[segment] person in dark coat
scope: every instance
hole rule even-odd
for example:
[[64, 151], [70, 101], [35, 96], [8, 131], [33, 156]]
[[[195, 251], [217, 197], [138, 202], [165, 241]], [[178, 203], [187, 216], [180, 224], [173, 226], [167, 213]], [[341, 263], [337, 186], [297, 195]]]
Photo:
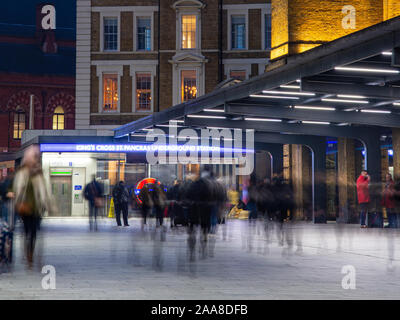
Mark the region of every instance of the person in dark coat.
[[144, 184], [140, 191], [138, 195], [138, 199], [141, 201], [141, 205], [142, 221], [142, 231], [147, 221], [147, 217], [151, 212], [153, 208], [154, 203], [151, 195], [149, 186], [148, 184]]
[[167, 198], [165, 193], [163, 189], [157, 181], [156, 181], [152, 187], [153, 191], [151, 192], [153, 200], [155, 212], [156, 214], [156, 219], [158, 223], [159, 227], [163, 225], [164, 211], [166, 207], [166, 203]]
[[128, 221], [128, 211], [129, 193], [123, 181], [120, 181], [118, 185], [114, 187], [112, 195], [113, 195], [116, 217], [117, 225], [121, 227], [121, 210], [123, 215], [124, 226], [129, 226]]
[[90, 230], [94, 230], [97, 231], [97, 219], [98, 209], [103, 206], [103, 189], [100, 183], [96, 181], [94, 174], [92, 181], [86, 185], [84, 191], [84, 195], [85, 199], [89, 201], [89, 220]]

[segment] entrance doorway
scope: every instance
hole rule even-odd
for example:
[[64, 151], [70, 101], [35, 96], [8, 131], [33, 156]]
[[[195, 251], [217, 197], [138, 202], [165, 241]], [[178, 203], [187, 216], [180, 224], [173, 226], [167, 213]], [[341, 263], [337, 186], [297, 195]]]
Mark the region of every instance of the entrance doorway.
[[[52, 195], [56, 204], [58, 208], [58, 212], [57, 216], [71, 216], [71, 211], [72, 189], [72, 176], [51, 176], [51, 185]], [[50, 216], [55, 216], [55, 213], [49, 213]]]

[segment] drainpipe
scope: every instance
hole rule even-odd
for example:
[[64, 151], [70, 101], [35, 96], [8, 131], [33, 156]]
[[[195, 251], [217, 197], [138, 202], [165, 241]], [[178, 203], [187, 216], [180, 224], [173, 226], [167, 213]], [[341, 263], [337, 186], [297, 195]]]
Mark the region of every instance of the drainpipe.
[[157, 38], [158, 44], [158, 56], [157, 75], [157, 112], [161, 111], [160, 110], [160, 33], [161, 27], [160, 29], [160, 24], [161, 18], [160, 20], [161, 12], [161, 0], [158, 0], [158, 40]]
[[222, 82], [223, 80], [223, 62], [222, 64], [223, 52], [222, 44], [223, 40], [223, 0], [219, 0], [219, 32], [218, 37], [219, 35], [218, 44], [218, 57], [219, 63], [218, 78], [218, 82]]

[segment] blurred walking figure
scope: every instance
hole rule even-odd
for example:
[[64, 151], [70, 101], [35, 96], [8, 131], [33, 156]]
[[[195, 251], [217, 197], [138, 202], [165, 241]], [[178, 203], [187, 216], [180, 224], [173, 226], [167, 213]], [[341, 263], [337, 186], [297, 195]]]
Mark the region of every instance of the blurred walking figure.
[[22, 165], [16, 173], [13, 183], [13, 188], [15, 195], [15, 205], [16, 211], [22, 219], [24, 226], [26, 255], [30, 267], [32, 264], [37, 232], [40, 224], [42, 214], [46, 211], [50, 212], [53, 208], [50, 195], [47, 188], [44, 178], [40, 162], [40, 152], [38, 146], [31, 146], [26, 150], [22, 161]]
[[114, 204], [115, 208], [117, 225], [121, 227], [121, 210], [123, 215], [124, 226], [129, 226], [128, 221], [128, 208], [129, 196], [129, 192], [124, 183], [124, 181], [120, 181], [114, 188], [112, 193], [114, 200]]
[[395, 202], [394, 195], [395, 193], [394, 182], [390, 173], [389, 173], [387, 174], [386, 175], [386, 180], [385, 187], [382, 194], [382, 200], [381, 205], [386, 208], [387, 215], [389, 223], [388, 227], [391, 228], [396, 228], [398, 224], [396, 212], [395, 214]]
[[362, 170], [361, 174], [357, 180], [357, 191], [358, 201], [360, 208], [360, 220], [361, 228], [367, 228], [367, 225], [365, 224], [366, 220], [366, 216], [368, 212], [368, 208], [370, 200], [369, 188], [370, 178], [366, 170]]
[[141, 202], [142, 222], [142, 230], [144, 229], [144, 225], [146, 225], [146, 224], [147, 217], [151, 211], [153, 207], [153, 201], [152, 197], [150, 193], [150, 189], [148, 184], [144, 184], [144, 185], [140, 191], [138, 197]]
[[247, 210], [250, 211], [249, 216], [249, 221], [255, 221], [257, 218], [257, 207], [258, 193], [256, 177], [253, 173], [250, 178], [250, 184], [248, 190], [248, 195], [249, 199], [246, 206]]
[[288, 211], [289, 213], [289, 221], [292, 221], [293, 217], [293, 212], [295, 207], [293, 197], [293, 191], [290, 185], [284, 182], [283, 178], [278, 176], [279, 177], [274, 177], [273, 182], [272, 189], [275, 199], [275, 203], [273, 207], [277, 210], [276, 213], [276, 219], [278, 223], [278, 237], [280, 245], [284, 245], [285, 237], [287, 243], [289, 247], [292, 245], [292, 241], [290, 231], [291, 231], [291, 227], [284, 228], [284, 222], [288, 217]]
[[[168, 209], [170, 220], [170, 227], [173, 228], [175, 224], [175, 222], [179, 222], [179, 218], [183, 218], [183, 209], [180, 203], [181, 193], [181, 182], [175, 179], [174, 184], [171, 188], [170, 187], [167, 193], [167, 198], [169, 201], [169, 211]], [[177, 217], [178, 221], [174, 221]]]
[[157, 225], [162, 226], [163, 224], [164, 211], [166, 206], [166, 199], [167, 201], [166, 195], [164, 191], [157, 181], [154, 184], [153, 188], [152, 195], [156, 217]]
[[11, 202], [11, 201], [14, 197], [14, 194], [12, 188], [13, 180], [14, 178], [12, 174], [8, 174], [6, 178], [0, 183], [0, 187], [1, 209], [1, 215], [4, 221], [5, 220], [12, 228], [14, 225], [14, 221], [8, 221], [9, 215], [9, 211], [14, 209], [10, 208]]
[[84, 190], [84, 197], [88, 200], [89, 204], [89, 220], [90, 230], [97, 231], [97, 216], [99, 208], [103, 207], [103, 189], [100, 183], [96, 181], [94, 174], [91, 182], [87, 184]]

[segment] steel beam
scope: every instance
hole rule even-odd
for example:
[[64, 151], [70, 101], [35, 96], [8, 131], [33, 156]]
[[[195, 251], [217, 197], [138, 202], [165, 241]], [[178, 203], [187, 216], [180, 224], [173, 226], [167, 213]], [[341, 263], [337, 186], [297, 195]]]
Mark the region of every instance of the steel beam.
[[361, 125], [367, 125], [387, 127], [400, 127], [400, 114], [383, 114], [355, 112], [347, 112], [338, 110], [334, 111], [309, 110], [279, 107], [246, 105], [246, 104], [240, 105], [230, 104], [225, 107], [226, 113], [237, 115], [252, 116], [271, 118], [302, 120], [319, 121], [345, 123], [349, 123]]
[[307, 79], [302, 79], [301, 85], [302, 91], [307, 91], [317, 93], [345, 94], [350, 95], [360, 95], [365, 96], [376, 99], [400, 99], [400, 88], [396, 87], [382, 86], [378, 86], [354, 84], [350, 85], [333, 83], [323, 82], [314, 82]]
[[221, 119], [209, 119], [187, 118], [185, 120], [185, 124], [189, 126], [202, 127], [238, 128], [243, 130], [252, 129], [256, 131], [299, 134], [319, 136], [346, 137], [360, 139], [374, 133], [378, 134], [381, 132], [379, 128], [380, 127], [372, 129], [367, 127], [341, 127], [330, 125], [302, 124], [294, 124], [270, 122], [254, 121], [249, 121], [239, 120], [237, 121]]

